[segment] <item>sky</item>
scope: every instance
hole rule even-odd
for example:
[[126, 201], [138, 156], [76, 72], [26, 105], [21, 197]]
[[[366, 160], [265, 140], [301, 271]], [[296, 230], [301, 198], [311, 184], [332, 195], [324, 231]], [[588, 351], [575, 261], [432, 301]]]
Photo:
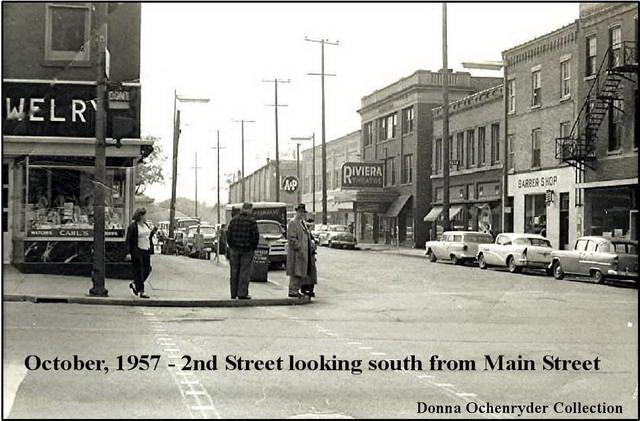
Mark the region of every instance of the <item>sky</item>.
[[[210, 98], [209, 104], [180, 103], [182, 127], [178, 160], [178, 196], [195, 198], [195, 153], [198, 165], [198, 201], [216, 204], [216, 132], [220, 133], [221, 202], [225, 204], [229, 196], [224, 180], [241, 168], [241, 126], [233, 120], [252, 120], [256, 123], [245, 123], [245, 176], [275, 157], [274, 83], [262, 80], [290, 79], [290, 83], [278, 84], [278, 103], [286, 106], [278, 108], [280, 159], [295, 159], [295, 145], [289, 138], [309, 136], [315, 131], [317, 140], [321, 135], [321, 94], [320, 77], [306, 74], [321, 72], [321, 45], [304, 39], [327, 39], [340, 45], [325, 45], [325, 72], [337, 75], [325, 78], [326, 112], [326, 140], [330, 141], [360, 128], [359, 110], [362, 97], [420, 69], [437, 71], [442, 68], [442, 7], [440, 3], [336, 3], [290, 4], [142, 3], [141, 71], [142, 95], [142, 135], [158, 136], [167, 159], [165, 166], [165, 183], [148, 187], [145, 193], [159, 201], [170, 198], [174, 92], [183, 97]], [[500, 72], [468, 70], [462, 68], [462, 61], [500, 61], [502, 51], [571, 23], [578, 17], [578, 3], [448, 3], [448, 64], [455, 71], [469, 71], [476, 76], [501, 76]]]

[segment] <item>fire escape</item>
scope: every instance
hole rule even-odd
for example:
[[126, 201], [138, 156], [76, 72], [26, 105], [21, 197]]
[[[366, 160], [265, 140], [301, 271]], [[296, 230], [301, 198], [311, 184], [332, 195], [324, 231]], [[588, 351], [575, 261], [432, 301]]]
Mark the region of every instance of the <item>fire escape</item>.
[[[609, 48], [597, 71], [587, 95], [568, 136], [556, 138], [555, 147], [555, 157], [575, 168], [576, 184], [584, 182], [584, 175], [586, 168], [595, 169], [597, 164], [596, 147], [598, 131], [608, 112], [612, 112], [615, 102], [623, 99], [622, 90], [622, 84], [623, 78], [635, 84], [636, 82], [631, 76], [638, 73], [637, 47], [635, 42], [625, 41], [614, 47]], [[582, 205], [581, 189], [577, 189], [576, 205]]]

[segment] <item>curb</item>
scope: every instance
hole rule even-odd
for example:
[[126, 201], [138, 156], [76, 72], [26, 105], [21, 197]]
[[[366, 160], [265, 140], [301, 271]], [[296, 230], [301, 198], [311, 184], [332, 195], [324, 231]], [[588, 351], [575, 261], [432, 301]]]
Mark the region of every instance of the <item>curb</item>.
[[194, 300], [185, 299], [183, 300], [175, 299], [171, 300], [151, 299], [140, 300], [102, 297], [89, 297], [40, 296], [5, 294], [2, 299], [6, 302], [56, 303], [71, 304], [106, 305], [123, 306], [166, 307], [246, 307], [269, 306], [303, 305], [312, 303], [311, 299], [307, 297], [296, 299], [287, 298], [267, 299], [235, 300], [230, 299]]
[[368, 248], [363, 248], [362, 251], [365, 251], [379, 253], [390, 254], [399, 256], [410, 257], [419, 258], [423, 259], [427, 257], [424, 254], [420, 255], [415, 254], [403, 253], [402, 252], [398, 253], [397, 252], [396, 250], [388, 249], [383, 249], [379, 250]]

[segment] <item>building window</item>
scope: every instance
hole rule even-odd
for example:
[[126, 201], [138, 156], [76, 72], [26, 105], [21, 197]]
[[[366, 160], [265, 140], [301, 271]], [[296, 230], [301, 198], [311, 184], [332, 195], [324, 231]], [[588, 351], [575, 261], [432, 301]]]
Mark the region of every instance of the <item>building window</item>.
[[372, 124], [373, 123], [369, 122], [364, 124], [364, 142], [365, 146], [370, 145], [373, 143], [373, 135]]
[[3, 163], [2, 166], [2, 232], [4, 233], [8, 232], [8, 228], [9, 202], [9, 163]]
[[443, 159], [442, 152], [442, 139], [441, 138], [437, 139], [436, 138], [435, 151], [435, 173], [442, 171], [442, 163]]
[[398, 114], [394, 113], [393, 114], [387, 117], [387, 128], [388, 134], [387, 138], [391, 139], [396, 137], [397, 121], [397, 115]]
[[537, 70], [532, 72], [532, 106], [541, 106], [541, 70]]
[[446, 165], [451, 165], [451, 161], [453, 160], [453, 154], [454, 148], [453, 139], [453, 135], [450, 135], [449, 138], [449, 163], [448, 161]]
[[408, 155], [404, 155], [403, 160], [403, 164], [401, 182], [403, 184], [407, 184], [412, 183], [412, 171], [413, 173], [412, 164], [412, 156], [413, 155], [409, 154]]
[[81, 4], [46, 4], [45, 33], [45, 60], [59, 61], [85, 62], [89, 63], [90, 57], [91, 11], [90, 6]]
[[620, 66], [622, 63], [621, 49], [622, 45], [622, 34], [620, 25], [609, 29], [609, 37], [611, 52], [609, 58], [609, 67], [615, 67]]
[[458, 161], [457, 166], [459, 167], [464, 165], [464, 134], [465, 133], [461, 132], [457, 134], [457, 148], [456, 146], [457, 154], [457, 159]]
[[403, 121], [403, 134], [406, 134], [412, 132], [414, 127], [414, 107], [412, 106], [413, 107], [406, 108], [402, 111]]
[[467, 131], [467, 168], [475, 165], [475, 129], [471, 129]]
[[396, 181], [395, 174], [395, 159], [396, 158], [392, 157], [391, 158], [387, 158], [385, 161], [385, 173], [384, 171], [385, 186], [390, 186], [395, 185]]
[[532, 131], [532, 161], [531, 166], [535, 168], [540, 167], [541, 163], [541, 129], [537, 128]]
[[387, 121], [385, 117], [378, 119], [379, 124], [378, 137], [378, 141], [383, 141], [387, 139]]
[[508, 155], [508, 169], [513, 170], [515, 170], [515, 156], [514, 141], [515, 137], [513, 134], [509, 134], [507, 139]]
[[570, 136], [572, 127], [572, 123], [569, 121], [565, 121], [560, 124], [560, 137], [565, 138], [571, 137]]
[[586, 38], [586, 76], [595, 75], [597, 70], [596, 66], [597, 54], [597, 39], [595, 35]]
[[623, 127], [624, 104], [623, 100], [616, 99], [612, 101], [609, 114], [609, 140], [608, 151], [614, 151], [620, 149], [622, 145]]
[[478, 162], [479, 166], [484, 166], [486, 159], [486, 127], [478, 127]]
[[491, 134], [492, 156], [492, 163], [500, 163], [500, 141], [499, 132], [500, 128], [498, 123], [496, 123], [491, 125]]
[[507, 89], [508, 87], [508, 112], [511, 113], [515, 113], [516, 109], [516, 94], [515, 79], [512, 79], [508, 81]]
[[570, 97], [571, 92], [570, 91], [570, 77], [571, 79], [570, 70], [570, 60], [566, 60], [560, 63], [561, 75], [561, 97], [566, 98]]

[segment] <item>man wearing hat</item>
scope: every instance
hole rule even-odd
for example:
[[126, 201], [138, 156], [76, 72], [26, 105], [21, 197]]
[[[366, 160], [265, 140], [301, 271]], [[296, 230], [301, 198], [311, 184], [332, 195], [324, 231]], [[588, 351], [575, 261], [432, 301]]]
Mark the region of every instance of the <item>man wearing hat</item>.
[[288, 225], [287, 232], [288, 247], [286, 273], [290, 277], [288, 297], [293, 298], [301, 298], [303, 295], [298, 291], [302, 288], [304, 294], [311, 297], [315, 296], [313, 289], [317, 279], [315, 261], [315, 244], [307, 227], [305, 221], [307, 213], [304, 204], [299, 204], [295, 209], [296, 215]]
[[230, 263], [230, 280], [231, 298], [246, 299], [252, 298], [248, 294], [249, 280], [251, 273], [253, 262], [254, 254], [259, 242], [259, 234], [257, 224], [255, 219], [252, 215], [253, 207], [251, 203], [243, 203], [240, 213], [233, 218], [230, 222], [227, 230], [226, 237], [228, 252], [227, 256]]

